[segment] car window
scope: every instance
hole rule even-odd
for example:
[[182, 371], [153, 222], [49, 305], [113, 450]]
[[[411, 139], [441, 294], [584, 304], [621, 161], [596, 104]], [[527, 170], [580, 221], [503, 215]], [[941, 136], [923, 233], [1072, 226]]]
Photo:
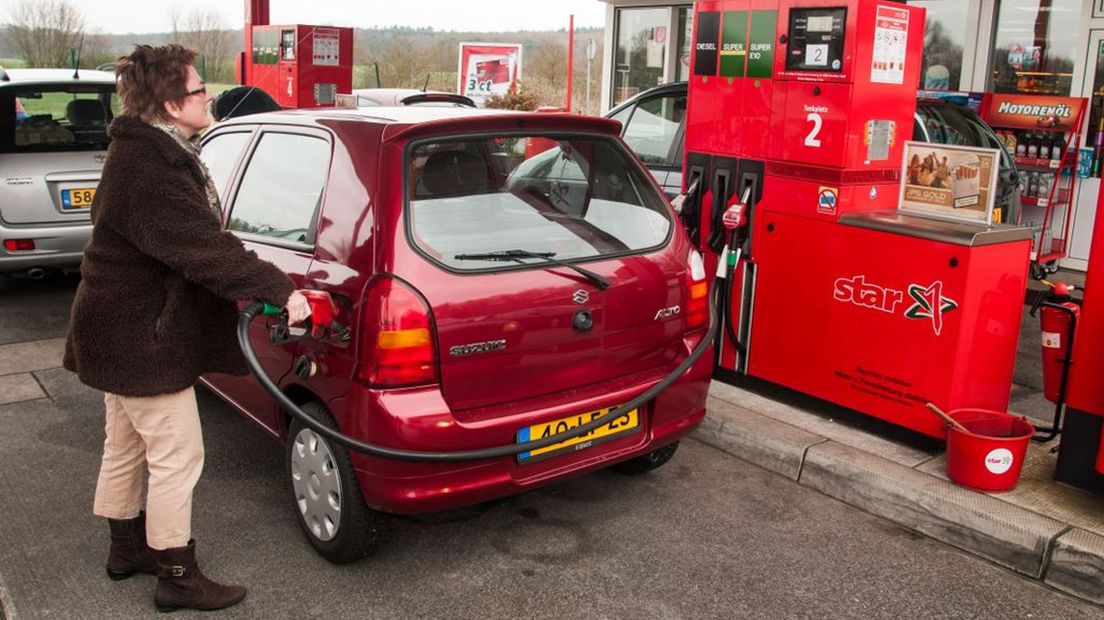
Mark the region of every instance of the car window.
[[633, 111], [637, 107], [634, 105], [628, 105], [623, 108], [609, 115], [609, 118], [620, 121], [623, 126], [622, 131], [622, 135], [624, 134], [624, 130]]
[[118, 104], [113, 85], [81, 84], [59, 84], [12, 88], [4, 92], [0, 97], [13, 97], [14, 105], [0, 105], [0, 110], [13, 110], [14, 118], [0, 119], [0, 127], [8, 135], [0, 136], [0, 142], [6, 152], [106, 150], [109, 140], [107, 126], [118, 111]]
[[647, 99], [639, 104], [629, 120], [623, 132], [623, 139], [646, 164], [664, 164], [668, 163], [674, 141], [686, 112], [686, 95], [671, 94]]
[[330, 147], [328, 142], [321, 138], [297, 134], [266, 132], [261, 137], [247, 165], [229, 215], [227, 228], [255, 239], [307, 244], [313, 243], [313, 224], [321, 199], [330, 161]]
[[437, 262], [456, 270], [481, 270], [518, 264], [493, 258], [473, 259], [464, 255], [513, 250], [542, 253], [563, 261], [643, 251], [664, 244], [672, 227], [665, 201], [629, 154], [612, 139], [589, 137], [500, 136], [421, 143], [407, 151], [407, 219], [414, 245]]
[[220, 133], [210, 138], [204, 143], [201, 153], [201, 158], [205, 164], [219, 193], [221, 199], [225, 202], [228, 183], [241, 155], [251, 136], [251, 132], [234, 132], [230, 133]]

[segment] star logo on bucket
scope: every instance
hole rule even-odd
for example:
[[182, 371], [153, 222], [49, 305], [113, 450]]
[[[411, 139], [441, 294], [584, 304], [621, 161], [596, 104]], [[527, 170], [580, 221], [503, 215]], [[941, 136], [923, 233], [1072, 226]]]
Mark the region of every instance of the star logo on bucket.
[[1014, 462], [1014, 456], [1010, 450], [1003, 448], [999, 448], [991, 451], [985, 456], [985, 466], [988, 471], [997, 475], [1006, 473], [1010, 470]]
[[909, 286], [908, 293], [915, 303], [905, 311], [905, 316], [910, 319], [930, 319], [934, 333], [940, 335], [943, 325], [943, 314], [957, 308], [958, 303], [942, 295], [943, 285], [942, 281], [936, 281], [926, 288], [915, 284]]

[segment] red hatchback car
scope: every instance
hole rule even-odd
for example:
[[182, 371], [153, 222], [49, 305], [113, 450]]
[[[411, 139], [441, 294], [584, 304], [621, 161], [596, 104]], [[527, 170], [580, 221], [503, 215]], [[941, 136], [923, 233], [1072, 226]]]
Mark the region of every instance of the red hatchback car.
[[[223, 197], [225, 225], [262, 257], [285, 269], [300, 288], [329, 291], [337, 306], [336, 320], [350, 329], [338, 336], [273, 344], [264, 318], [253, 321], [251, 341], [268, 375], [304, 409], [351, 437], [385, 447], [426, 451], [467, 450], [522, 442], [578, 425], [594, 414], [629, 401], [668, 375], [704, 337], [708, 321], [705, 269], [660, 189], [619, 138], [619, 124], [605, 119], [450, 108], [409, 107], [279, 112], [242, 117], [219, 124], [204, 138], [203, 157]], [[703, 418], [713, 355], [710, 350], [653, 401], [578, 439], [516, 456], [457, 463], [417, 463], [382, 459], [348, 451], [287, 417], [252, 377], [206, 376], [205, 384], [286, 444], [287, 475], [303, 530], [316, 551], [333, 562], [349, 561], [368, 551], [376, 512], [412, 513], [447, 509], [520, 492], [569, 476], [609, 466], [629, 474], [650, 470], [670, 460], [679, 440]]]

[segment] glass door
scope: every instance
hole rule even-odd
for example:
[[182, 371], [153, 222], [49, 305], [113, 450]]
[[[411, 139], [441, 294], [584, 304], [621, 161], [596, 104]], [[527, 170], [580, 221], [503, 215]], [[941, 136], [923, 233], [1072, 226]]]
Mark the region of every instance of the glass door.
[[1081, 151], [1081, 175], [1087, 173], [1090, 177], [1079, 179], [1078, 195], [1072, 223], [1071, 240], [1068, 256], [1062, 265], [1077, 269], [1086, 269], [1102, 173], [1104, 169], [1104, 30], [1090, 30], [1088, 59], [1082, 93], [1089, 101], [1088, 119]]

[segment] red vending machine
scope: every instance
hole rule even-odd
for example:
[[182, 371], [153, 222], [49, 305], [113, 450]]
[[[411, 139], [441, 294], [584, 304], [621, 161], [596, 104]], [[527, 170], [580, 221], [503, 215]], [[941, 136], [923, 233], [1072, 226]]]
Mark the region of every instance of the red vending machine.
[[[714, 266], [725, 243], [742, 251], [727, 280], [716, 375], [723, 380], [749, 374], [933, 436], [943, 436], [942, 423], [923, 407], [928, 400], [948, 410], [964, 406], [1004, 409], [1008, 402], [1027, 271], [1030, 234], [1023, 228], [941, 220], [899, 212], [902, 195], [902, 154], [912, 131], [923, 41], [924, 9], [885, 0], [794, 0], [696, 2], [687, 134], [686, 199], [681, 216]], [[749, 235], [732, 237], [722, 226], [724, 209], [737, 200], [750, 205]]]
[[267, 0], [245, 0], [245, 50], [241, 64], [243, 84], [257, 86], [273, 97], [279, 105], [288, 108], [305, 108], [335, 106], [337, 93], [349, 93], [352, 89], [353, 46], [353, 28], [299, 25], [269, 25], [269, 8]]

